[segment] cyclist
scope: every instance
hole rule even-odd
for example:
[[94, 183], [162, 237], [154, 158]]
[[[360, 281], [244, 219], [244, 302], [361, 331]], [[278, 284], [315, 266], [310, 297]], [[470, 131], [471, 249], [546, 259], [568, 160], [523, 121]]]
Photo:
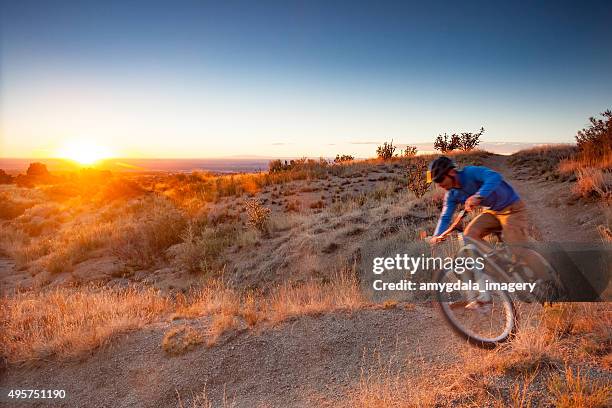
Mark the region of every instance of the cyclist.
[[[431, 243], [436, 244], [445, 238], [442, 235], [451, 222], [454, 211], [458, 204], [465, 203], [465, 211], [471, 211], [480, 206], [486, 207], [484, 211], [471, 221], [465, 230], [463, 234], [486, 246], [484, 239], [490, 233], [501, 230], [504, 240], [511, 244], [523, 243], [527, 241], [527, 232], [528, 220], [526, 207], [510, 184], [503, 180], [500, 174], [486, 167], [480, 166], [467, 166], [458, 171], [455, 164], [449, 157], [441, 156], [431, 162], [427, 174], [427, 182], [434, 182], [446, 191], [443, 208], [436, 228]], [[477, 299], [469, 303], [467, 308], [475, 309], [491, 301], [487, 292], [478, 294]]]

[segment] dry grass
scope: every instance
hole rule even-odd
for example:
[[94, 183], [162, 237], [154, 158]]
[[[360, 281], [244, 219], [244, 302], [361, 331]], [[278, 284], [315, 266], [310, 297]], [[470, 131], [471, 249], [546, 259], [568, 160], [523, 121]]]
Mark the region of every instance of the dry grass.
[[234, 400], [230, 400], [226, 394], [225, 389], [222, 397], [220, 401], [215, 402], [211, 400], [208, 394], [206, 387], [199, 393], [192, 396], [189, 404], [185, 405], [179, 392], [177, 390], [177, 398], [178, 408], [234, 408], [236, 404]]
[[262, 309], [269, 321], [273, 323], [277, 323], [298, 315], [311, 314], [318, 314], [334, 310], [351, 310], [361, 307], [365, 301], [364, 297], [360, 290], [356, 276], [353, 271], [343, 271], [332, 277], [329, 284], [322, 284], [315, 282], [308, 282], [299, 286], [282, 285], [271, 297]]
[[162, 343], [163, 350], [169, 354], [176, 355], [183, 354], [200, 344], [204, 341], [203, 336], [196, 330], [192, 327], [187, 325], [181, 325], [172, 328], [165, 334]]
[[612, 197], [612, 173], [605, 172], [600, 169], [588, 167], [576, 169], [577, 177], [577, 182], [572, 188], [572, 190], [576, 195], [588, 198], [589, 197], [596, 197], [604, 199], [608, 199]]
[[343, 271], [334, 276], [328, 284], [311, 281], [298, 286], [282, 285], [266, 296], [253, 292], [241, 293], [227, 286], [223, 279], [217, 279], [186, 297], [179, 297], [173, 319], [209, 316], [211, 320], [207, 343], [211, 347], [225, 332], [240, 327], [253, 327], [263, 324], [274, 325], [294, 317], [304, 315], [313, 315], [340, 310], [353, 310], [363, 306], [365, 301], [353, 271]]
[[[131, 289], [117, 290], [101, 287], [66, 288], [39, 292], [29, 292], [3, 298], [0, 304], [0, 346], [11, 364], [54, 357], [70, 358], [95, 349], [106, 344], [119, 334], [168, 317], [174, 319], [207, 316], [211, 319], [205, 342], [210, 346], [214, 345], [218, 338], [229, 330], [240, 326], [253, 327], [261, 323], [274, 325], [295, 316], [309, 314], [316, 314], [338, 310], [351, 310], [362, 306], [364, 301], [353, 275], [341, 274], [331, 284], [308, 283], [299, 287], [281, 286], [271, 296], [265, 297], [252, 292], [244, 294], [230, 288], [220, 279], [188, 296], [180, 296], [174, 301], [156, 291]], [[166, 334], [162, 346], [168, 353], [181, 352], [203, 341], [201, 336], [188, 328], [176, 328]]]
[[75, 356], [95, 349], [106, 344], [115, 336], [126, 331], [139, 328], [155, 320], [171, 310], [171, 305], [167, 299], [153, 290], [113, 290], [105, 288], [73, 289], [64, 288], [36, 293], [31, 292], [20, 294], [0, 300], [0, 348], [12, 364], [32, 360], [45, 359], [55, 356], [62, 358]]
[[345, 400], [341, 402], [339, 406], [348, 407], [377, 408], [384, 407], [407, 408], [433, 407], [438, 406], [438, 402], [441, 398], [439, 385], [435, 384], [433, 378], [429, 379], [422, 377], [420, 379], [412, 378], [389, 368], [385, 367], [371, 372], [362, 370], [357, 386], [346, 395]]
[[[581, 361], [571, 352], [585, 335], [607, 332], [607, 339], [610, 340], [609, 306], [605, 304], [564, 304], [551, 309], [523, 315], [524, 324], [513, 341], [493, 351], [486, 352], [475, 350], [466, 351], [460, 362], [448, 367], [438, 368], [426, 367], [422, 375], [401, 372], [401, 368], [375, 362], [373, 368], [364, 369], [356, 386], [349, 390], [341, 405], [349, 407], [429, 407], [454, 406], [531, 407], [552, 405], [558, 407], [599, 407], [610, 406], [611, 386], [609, 378], [592, 373], [588, 375], [580, 370]], [[606, 368], [606, 356], [595, 362]], [[562, 340], [561, 333], [566, 333]]]
[[594, 380], [587, 377], [579, 370], [574, 370], [567, 366], [564, 371], [563, 375], [556, 375], [551, 378], [548, 383], [548, 389], [551, 401], [558, 408], [602, 408], [612, 406], [612, 383], [608, 380]]

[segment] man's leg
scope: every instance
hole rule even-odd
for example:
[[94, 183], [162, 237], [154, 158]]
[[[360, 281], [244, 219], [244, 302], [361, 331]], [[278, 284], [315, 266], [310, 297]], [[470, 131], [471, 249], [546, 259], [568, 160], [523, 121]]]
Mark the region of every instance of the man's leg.
[[[489, 246], [484, 239], [487, 235], [494, 231], [500, 230], [502, 226], [497, 218], [492, 214], [487, 212], [483, 212], [474, 219], [470, 223], [466, 228], [464, 232], [464, 236], [467, 236], [486, 248], [490, 247]], [[475, 299], [465, 307], [471, 309], [476, 309], [480, 308], [481, 304], [491, 303], [491, 295], [487, 292], [478, 292], [473, 294]], [[474, 269], [473, 274], [474, 280], [478, 283], [480, 288], [485, 288], [485, 277], [483, 271], [479, 269]]]
[[504, 240], [509, 244], [516, 261], [524, 265], [524, 271], [526, 276], [531, 282], [535, 282], [539, 280], [543, 282], [548, 281], [550, 278], [548, 270], [532, 252], [525, 249], [524, 245], [528, 243], [529, 239], [528, 232], [528, 212], [524, 203], [520, 200], [500, 211], [497, 215], [503, 228], [503, 232]]

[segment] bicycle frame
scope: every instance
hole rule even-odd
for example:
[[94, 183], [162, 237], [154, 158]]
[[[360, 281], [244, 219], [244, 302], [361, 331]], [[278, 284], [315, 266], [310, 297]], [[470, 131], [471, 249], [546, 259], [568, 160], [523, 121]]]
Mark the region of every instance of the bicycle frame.
[[[510, 264], [512, 270], [517, 266], [517, 262], [513, 259], [511, 251], [505, 243], [501, 240], [501, 245], [491, 247], [485, 252], [482, 244], [469, 237], [464, 236], [459, 226], [461, 222], [467, 213], [466, 210], [462, 210], [451, 225], [441, 236], [446, 236], [456, 231], [460, 242], [462, 246], [457, 252], [457, 257], [464, 253], [474, 253], [478, 256], [483, 258], [494, 271], [497, 277], [501, 277], [504, 281], [509, 282], [526, 283], [520, 273], [512, 273], [512, 277], [506, 269], [500, 266], [496, 259], [502, 259]], [[528, 300], [537, 302], [537, 298], [529, 292], [528, 296]], [[475, 277], [478, 281], [481, 277], [476, 275], [484, 272], [481, 271], [474, 271]]]

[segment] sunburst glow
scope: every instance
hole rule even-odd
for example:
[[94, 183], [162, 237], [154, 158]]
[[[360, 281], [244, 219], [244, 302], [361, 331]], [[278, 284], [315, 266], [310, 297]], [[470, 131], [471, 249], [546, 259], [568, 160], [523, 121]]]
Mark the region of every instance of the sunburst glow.
[[63, 146], [58, 152], [58, 157], [75, 161], [83, 165], [90, 165], [104, 159], [112, 157], [113, 153], [109, 148], [98, 145], [90, 141], [74, 141]]

